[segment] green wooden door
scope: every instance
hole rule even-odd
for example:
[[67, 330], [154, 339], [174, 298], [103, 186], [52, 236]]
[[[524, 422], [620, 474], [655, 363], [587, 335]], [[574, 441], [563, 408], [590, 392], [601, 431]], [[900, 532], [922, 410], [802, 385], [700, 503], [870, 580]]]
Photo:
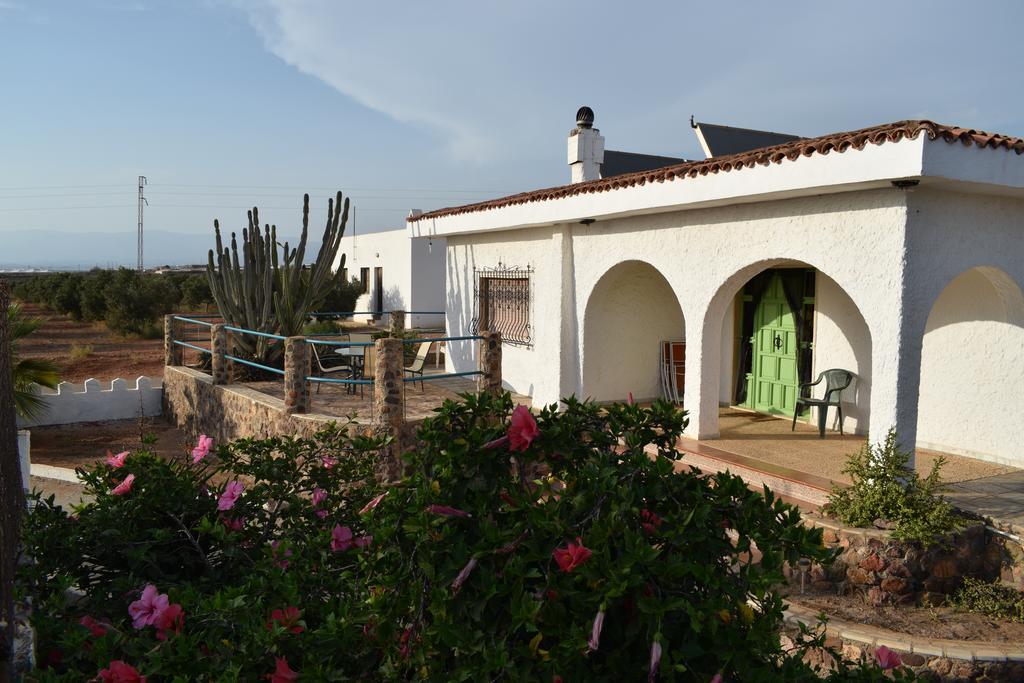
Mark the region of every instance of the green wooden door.
[[798, 387], [797, 360], [797, 334], [794, 317], [784, 294], [780, 277], [775, 275], [768, 286], [755, 314], [752, 373], [752, 399], [748, 396], [754, 410], [770, 414], [793, 415]]

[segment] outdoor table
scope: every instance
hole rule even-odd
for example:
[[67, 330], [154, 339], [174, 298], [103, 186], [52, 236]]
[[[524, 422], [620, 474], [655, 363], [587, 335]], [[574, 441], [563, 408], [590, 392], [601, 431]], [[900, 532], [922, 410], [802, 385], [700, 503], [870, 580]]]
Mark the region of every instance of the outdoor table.
[[[334, 353], [350, 359], [353, 370], [352, 375], [353, 379], [361, 379], [362, 372], [358, 372], [359, 377], [357, 377], [357, 369], [361, 370], [366, 347], [360, 346], [354, 347], [336, 347]], [[346, 384], [346, 389], [347, 393], [355, 393], [357, 385], [353, 384]]]

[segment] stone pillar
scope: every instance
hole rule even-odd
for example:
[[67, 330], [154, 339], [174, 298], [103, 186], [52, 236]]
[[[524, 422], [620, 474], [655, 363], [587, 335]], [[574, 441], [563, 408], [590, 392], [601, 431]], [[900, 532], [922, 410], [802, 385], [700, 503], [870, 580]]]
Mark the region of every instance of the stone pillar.
[[305, 337], [298, 336], [285, 339], [285, 359], [284, 392], [285, 412], [290, 414], [307, 412], [309, 405], [309, 398], [308, 383], [306, 379], [308, 372], [308, 351]]
[[227, 353], [227, 331], [224, 323], [216, 323], [211, 328], [211, 370], [212, 380], [214, 385], [221, 385], [229, 383], [229, 374], [228, 361], [225, 357]]
[[175, 323], [173, 314], [164, 315], [164, 358], [165, 366], [180, 366], [182, 363], [182, 347], [174, 343], [174, 329]]
[[381, 460], [377, 475], [384, 481], [396, 481], [402, 477], [401, 456], [403, 448], [403, 430], [405, 422], [403, 375], [403, 344], [399, 339], [389, 338], [382, 338], [375, 341], [376, 355], [373, 395], [372, 420], [375, 433], [379, 436], [390, 436], [394, 440], [381, 451]]
[[405, 330], [405, 312], [400, 310], [396, 311], [391, 311], [389, 315], [390, 326], [389, 324], [390, 332], [394, 334]]
[[478, 377], [478, 391], [484, 391], [496, 395], [502, 393], [502, 349], [500, 332], [482, 331], [478, 334], [482, 337], [479, 344], [479, 369], [483, 374]]

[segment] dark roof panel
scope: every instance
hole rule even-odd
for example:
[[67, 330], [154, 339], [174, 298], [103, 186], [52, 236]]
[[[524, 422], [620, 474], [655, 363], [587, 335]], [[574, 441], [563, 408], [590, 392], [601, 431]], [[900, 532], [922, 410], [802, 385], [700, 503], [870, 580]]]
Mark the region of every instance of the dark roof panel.
[[601, 167], [602, 179], [629, 173], [647, 171], [688, 162], [688, 160], [681, 158], [607, 150], [604, 153], [604, 161]]
[[799, 136], [751, 129], [739, 128], [715, 124], [697, 122], [694, 125], [706, 148], [705, 152], [711, 157], [717, 157], [748, 152], [754, 150], [804, 139]]

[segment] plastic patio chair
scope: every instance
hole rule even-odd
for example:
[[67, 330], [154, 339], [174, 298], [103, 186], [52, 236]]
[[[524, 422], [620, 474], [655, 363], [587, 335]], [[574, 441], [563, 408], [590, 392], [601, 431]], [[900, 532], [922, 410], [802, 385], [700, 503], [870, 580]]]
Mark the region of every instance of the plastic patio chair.
[[[376, 347], [372, 345], [363, 347], [362, 378], [372, 380], [375, 378], [376, 355]], [[359, 384], [361, 398], [364, 396], [363, 389], [365, 385]], [[375, 385], [371, 385], [371, 394], [375, 389]]]
[[809, 407], [816, 407], [818, 411], [818, 420], [819, 438], [824, 438], [827, 419], [828, 406], [834, 406], [838, 409], [840, 435], [843, 435], [843, 425], [844, 419], [842, 405], [842, 394], [853, 382], [854, 374], [848, 370], [840, 369], [829, 369], [821, 372], [816, 380], [811, 383], [804, 383], [800, 385], [801, 394], [804, 387], [812, 387], [821, 383], [824, 379], [826, 383], [823, 397], [819, 399], [798, 396], [796, 403], [791, 431], [795, 430], [796, 422], [800, 412], [801, 405]]
[[[310, 344], [313, 352], [313, 359], [317, 366], [318, 376], [323, 377], [329, 374], [341, 372], [347, 372], [351, 377], [353, 374], [353, 370], [351, 365], [343, 360], [337, 365], [325, 365], [323, 356], [322, 358], [319, 344]], [[316, 393], [319, 394], [322, 382], [316, 382], [317, 386]]]
[[421, 392], [425, 390], [423, 378], [425, 364], [432, 342], [430, 341], [424, 341], [419, 344], [415, 358], [412, 364], [404, 368], [404, 372], [420, 377]]

